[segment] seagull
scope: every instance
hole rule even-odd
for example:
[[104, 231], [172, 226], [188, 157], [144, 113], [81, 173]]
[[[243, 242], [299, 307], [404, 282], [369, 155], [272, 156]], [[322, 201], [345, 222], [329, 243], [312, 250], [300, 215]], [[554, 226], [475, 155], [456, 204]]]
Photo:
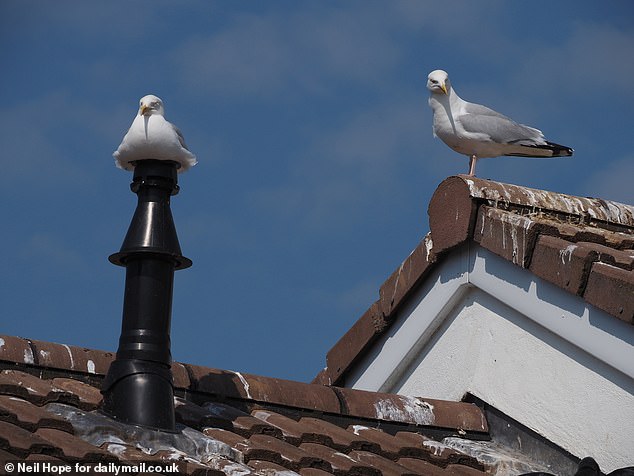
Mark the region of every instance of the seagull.
[[452, 87], [447, 73], [442, 70], [434, 70], [428, 76], [427, 87], [430, 92], [429, 104], [433, 111], [433, 134], [455, 151], [470, 157], [469, 175], [474, 177], [477, 159], [482, 158], [506, 156], [538, 157], [542, 158], [572, 156], [573, 148], [546, 141], [541, 130], [517, 123], [511, 119], [485, 106], [465, 101], [458, 96]]
[[179, 164], [178, 172], [184, 172], [197, 163], [195, 156], [188, 150], [182, 134], [179, 129], [164, 118], [164, 108], [162, 100], [154, 95], [147, 95], [140, 99], [140, 106], [137, 114], [118, 148], [113, 154], [116, 166], [122, 169], [130, 171], [134, 170], [136, 161], [147, 159], [174, 161]]

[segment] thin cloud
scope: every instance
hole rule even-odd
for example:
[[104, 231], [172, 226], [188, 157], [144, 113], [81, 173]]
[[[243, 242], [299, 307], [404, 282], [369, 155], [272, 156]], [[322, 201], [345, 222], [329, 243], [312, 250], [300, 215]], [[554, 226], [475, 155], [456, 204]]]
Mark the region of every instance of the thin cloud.
[[399, 192], [403, 184], [403, 174], [407, 174], [407, 170], [418, 169], [420, 162], [427, 160], [424, 153], [425, 145], [434, 139], [425, 120], [426, 104], [419, 95], [413, 94], [400, 102], [379, 104], [352, 117], [342, 123], [315, 130], [309, 144], [292, 165], [290, 177], [277, 186], [258, 190], [253, 193], [253, 204], [281, 217], [298, 220], [303, 226], [313, 229], [330, 229], [333, 225], [354, 226], [354, 216], [362, 220], [372, 211], [368, 204], [385, 201]]
[[515, 77], [517, 83], [525, 88], [539, 85], [542, 97], [555, 98], [561, 103], [562, 99], [569, 101], [577, 101], [581, 95], [591, 91], [598, 93], [603, 91], [606, 96], [613, 96], [616, 92], [631, 95], [634, 91], [634, 62], [627, 60], [634, 50], [634, 32], [622, 30], [613, 26], [600, 23], [577, 22], [568, 37], [559, 43], [544, 45], [531, 49], [526, 57], [522, 68], [517, 71]]
[[181, 82], [189, 86], [219, 94], [275, 96], [302, 93], [326, 94], [333, 88], [346, 83], [370, 85], [378, 83], [400, 60], [402, 55], [396, 39], [391, 36], [393, 24], [382, 22], [382, 15], [376, 15], [377, 5], [370, 4], [367, 9], [347, 8], [315, 8], [305, 6], [284, 14], [272, 13], [261, 15], [235, 15], [227, 28], [210, 34], [187, 39], [175, 48], [170, 55]]

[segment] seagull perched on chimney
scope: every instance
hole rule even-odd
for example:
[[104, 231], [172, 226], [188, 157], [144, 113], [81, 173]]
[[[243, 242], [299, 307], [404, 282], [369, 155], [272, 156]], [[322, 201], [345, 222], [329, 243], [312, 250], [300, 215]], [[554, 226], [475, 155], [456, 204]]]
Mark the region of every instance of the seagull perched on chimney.
[[164, 118], [164, 108], [162, 100], [154, 95], [147, 95], [141, 98], [138, 113], [118, 148], [113, 154], [117, 167], [130, 171], [134, 169], [136, 161], [147, 159], [174, 161], [179, 164], [178, 172], [184, 172], [197, 163], [195, 156], [188, 150], [182, 134], [179, 129]]
[[511, 119], [485, 106], [465, 101], [458, 96], [452, 86], [447, 73], [442, 70], [434, 70], [428, 76], [427, 87], [430, 92], [429, 103], [433, 111], [433, 128], [434, 136], [439, 138], [455, 151], [470, 157], [469, 175], [474, 176], [477, 159], [482, 158], [504, 156], [516, 156], [545, 158], [571, 156], [574, 149], [545, 140], [541, 130], [517, 123]]

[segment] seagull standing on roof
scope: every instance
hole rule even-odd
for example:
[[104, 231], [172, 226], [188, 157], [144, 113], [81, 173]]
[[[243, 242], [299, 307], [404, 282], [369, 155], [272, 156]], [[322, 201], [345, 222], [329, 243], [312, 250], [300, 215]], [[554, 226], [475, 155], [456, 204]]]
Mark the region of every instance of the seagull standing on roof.
[[541, 130], [517, 123], [509, 118], [485, 106], [468, 102], [460, 98], [453, 89], [447, 73], [442, 70], [434, 70], [428, 76], [427, 87], [430, 92], [429, 104], [433, 111], [433, 128], [434, 136], [439, 138], [455, 151], [470, 157], [469, 175], [474, 176], [477, 159], [482, 158], [505, 156], [538, 157], [543, 158], [571, 156], [574, 149], [545, 140]]
[[164, 107], [161, 99], [153, 95], [148, 95], [141, 98], [138, 113], [118, 148], [113, 154], [117, 167], [130, 171], [134, 170], [135, 162], [139, 160], [149, 159], [174, 161], [179, 164], [178, 172], [184, 172], [197, 163], [195, 156], [187, 149], [183, 136], [178, 128], [164, 119]]

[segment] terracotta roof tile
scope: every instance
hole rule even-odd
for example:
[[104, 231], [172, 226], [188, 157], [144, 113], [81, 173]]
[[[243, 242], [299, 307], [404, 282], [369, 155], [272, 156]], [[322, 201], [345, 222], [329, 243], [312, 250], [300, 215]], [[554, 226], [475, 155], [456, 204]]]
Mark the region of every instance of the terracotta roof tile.
[[143, 452], [131, 444], [126, 443], [122, 441], [115, 442], [108, 442], [101, 445], [100, 448], [114, 455], [118, 456], [121, 460], [130, 461], [148, 461], [152, 459], [152, 455]]
[[370, 428], [360, 425], [350, 425], [347, 430], [379, 445], [378, 453], [388, 458], [393, 460], [397, 459], [402, 448], [397, 439], [393, 436], [380, 430], [374, 428]]
[[174, 386], [178, 388], [191, 388], [191, 383], [188, 371], [186, 367], [181, 363], [177, 362], [173, 362], [171, 366], [171, 370], [173, 375]]
[[283, 434], [281, 430], [259, 419], [228, 405], [215, 402], [209, 402], [202, 407], [216, 418], [207, 423], [214, 423], [221, 428], [227, 428], [238, 434], [247, 438], [252, 435], [257, 434], [265, 434], [281, 438]]
[[330, 464], [324, 460], [303, 450], [300, 448], [268, 435], [253, 435], [246, 444], [239, 444], [236, 448], [243, 453], [247, 463], [252, 459], [272, 462], [280, 465], [290, 470], [297, 471], [301, 468], [316, 468], [331, 471]]
[[420, 434], [411, 432], [400, 432], [395, 435], [399, 440], [402, 447], [400, 454], [404, 456], [415, 456], [420, 459], [423, 459], [434, 464], [443, 466], [453, 463], [459, 463], [480, 469], [482, 469], [482, 465], [478, 461], [471, 457], [457, 451], [437, 441]]
[[530, 218], [487, 206], [481, 206], [479, 210], [472, 239], [483, 247], [521, 267], [526, 268], [529, 264], [537, 234], [538, 226], [536, 222]]
[[2, 336], [0, 343], [0, 360], [25, 364], [34, 364], [34, 359], [33, 350], [28, 340], [19, 337], [9, 336]]
[[[397, 462], [400, 465], [410, 470], [415, 472], [415, 474], [430, 476], [445, 476], [452, 473], [444, 469], [434, 465], [424, 460], [412, 458], [404, 457], [398, 459]], [[483, 474], [478, 471], [477, 474]]]
[[68, 378], [54, 378], [51, 382], [54, 388], [61, 390], [76, 397], [78, 407], [88, 411], [97, 409], [102, 403], [103, 399], [100, 390], [84, 382]]
[[412, 422], [422, 425], [432, 425], [436, 427], [445, 427], [477, 432], [487, 432], [488, 428], [480, 410], [477, 406], [468, 403], [444, 401], [373, 392], [343, 388], [336, 388], [337, 391], [348, 414], [364, 418], [402, 422]]
[[229, 398], [245, 399], [289, 406], [294, 406], [326, 412], [339, 412], [339, 403], [335, 394], [329, 389], [325, 387], [316, 387], [311, 385], [274, 378], [265, 378], [253, 375], [213, 369], [190, 365], [186, 365], [191, 381], [190, 390], [222, 395]]
[[35, 405], [25, 400], [19, 398], [6, 395], [0, 395], [0, 420], [14, 424], [33, 432], [40, 428], [54, 428], [73, 434], [73, 427], [69, 422], [58, 416], [47, 411], [43, 408]]
[[253, 400], [258, 401], [264, 401], [270, 404], [278, 404], [288, 406], [310, 409], [317, 411], [338, 413], [341, 409], [336, 395], [329, 388], [325, 387], [316, 388], [312, 385], [280, 379], [263, 377], [244, 374], [242, 377], [248, 386], [248, 397]]
[[3, 449], [0, 449], [0, 464], [3, 464], [11, 460], [16, 460], [19, 458], [14, 454], [9, 452]]
[[595, 253], [597, 257], [597, 261], [612, 265], [621, 269], [630, 270], [634, 269], [634, 249], [624, 250], [619, 250], [603, 245], [595, 243], [579, 241], [575, 245], [588, 249]]
[[[36, 404], [41, 405], [49, 401], [54, 401], [59, 399], [62, 395], [55, 391], [51, 382], [47, 380], [43, 380], [35, 376], [25, 372], [14, 370], [3, 370], [0, 374], [0, 394], [10, 395], [27, 399]], [[66, 394], [67, 398], [71, 394]]]
[[202, 469], [194, 471], [191, 476], [217, 476], [231, 475], [248, 476], [256, 473], [253, 470], [255, 466], [250, 467], [240, 463], [225, 459], [219, 459], [213, 463], [214, 468], [204, 470]]
[[450, 177], [441, 184], [432, 196], [428, 208], [429, 222], [431, 231], [432, 249], [435, 257], [443, 254], [471, 238], [476, 219], [479, 203], [473, 199], [466, 182], [458, 177]]
[[413, 287], [427, 270], [433, 261], [430, 252], [432, 244], [429, 234], [423, 241], [405, 260], [380, 287], [378, 304], [384, 318], [389, 321], [393, 310], [399, 306], [401, 302], [405, 299]]
[[377, 444], [369, 441], [355, 434], [326, 421], [317, 418], [309, 417], [300, 418], [300, 422], [306, 429], [306, 435], [303, 439], [308, 442], [315, 442], [327, 445], [340, 451], [346, 453], [354, 449], [361, 449], [371, 451], [379, 451], [381, 447]]
[[327, 476], [333, 473], [327, 472], [323, 470], [314, 468], [304, 468], [299, 471], [300, 476]]
[[34, 350], [37, 365], [44, 367], [63, 368], [70, 370], [81, 372], [86, 372], [90, 374], [105, 375], [114, 357], [113, 353], [62, 344], [52, 343], [43, 341], [31, 340], [31, 344]]
[[535, 247], [533, 258], [531, 262], [530, 269], [534, 274], [574, 294], [582, 295], [586, 285], [592, 262], [596, 259], [597, 253], [588, 246], [580, 246], [557, 237], [544, 235], [539, 237]]
[[[59, 465], [64, 465], [68, 464], [68, 463], [58, 458], [49, 455], [41, 454], [30, 454], [28, 457], [24, 458], [24, 461], [29, 462], [37, 462], [44, 463], [44, 462], [58, 466]], [[47, 472], [42, 469], [41, 475], [59, 476], [60, 472]], [[95, 473], [89, 473], [88, 472], [89, 476], [93, 476]], [[10, 458], [14, 460], [16, 458]]]
[[243, 437], [230, 431], [219, 428], [207, 427], [202, 430], [203, 434], [204, 434], [219, 441], [223, 442], [234, 448], [239, 444], [246, 444], [246, 439]]
[[441, 183], [430, 200], [428, 211], [431, 231], [425, 238], [381, 286], [378, 298], [327, 354], [325, 368], [315, 377], [314, 382], [329, 385], [343, 385], [349, 370], [379, 336], [389, 329], [399, 307], [449, 251], [465, 243], [474, 242], [503, 258], [572, 293], [579, 295], [589, 303], [626, 322], [633, 323], [634, 235], [634, 206], [598, 199], [578, 197], [464, 176], [454, 176]]
[[304, 427], [295, 420], [281, 414], [265, 410], [256, 409], [251, 412], [251, 415], [257, 419], [267, 423], [269, 425], [278, 429], [281, 433], [281, 437], [286, 441], [297, 446], [300, 444], [304, 435]]
[[259, 472], [262, 472], [257, 474], [275, 474], [279, 472], [283, 474], [289, 470], [281, 465], [269, 461], [251, 460], [248, 465]]
[[356, 450], [349, 453], [349, 457], [360, 462], [379, 470], [383, 476], [421, 476], [415, 472], [408, 468], [374, 453], [363, 451], [358, 451]]
[[321, 383], [325, 385], [329, 385], [339, 378], [347, 368], [351, 360], [366, 349], [369, 344], [386, 329], [388, 325], [382, 313], [378, 302], [372, 305], [335, 345], [327, 354], [326, 358], [327, 362], [327, 368], [331, 371], [327, 374], [324, 374], [325, 380], [316, 383]]
[[365, 474], [375, 476], [379, 476], [382, 474], [379, 470], [359, 461], [355, 460], [347, 455], [330, 447], [316, 443], [301, 443], [300, 448], [312, 454], [318, 455], [319, 457], [328, 462], [331, 466], [334, 474]]
[[176, 397], [175, 400], [175, 411], [176, 421], [192, 428], [201, 429], [213, 425], [219, 426], [222, 428], [231, 428], [232, 426], [230, 420], [222, 420], [219, 422], [216, 416], [200, 406], [188, 401], [185, 399]]
[[53, 444], [37, 435], [37, 434], [20, 427], [4, 421], [0, 421], [0, 449], [5, 450], [14, 454], [19, 457], [24, 458], [32, 453], [41, 453], [58, 457], [61, 453], [60, 449]]
[[615, 316], [629, 324], [634, 324], [634, 284], [634, 273], [627, 270], [602, 263], [594, 263], [584, 293], [584, 298], [593, 305]]
[[48, 461], [56, 463], [65, 463], [65, 461], [56, 457], [42, 453], [33, 453], [28, 456], [29, 457], [24, 458], [24, 461]]
[[40, 428], [32, 434], [49, 443], [52, 447], [61, 449], [64, 456], [71, 462], [79, 461], [86, 462], [106, 462], [111, 461], [115, 462], [119, 460], [109, 453], [79, 439], [74, 437], [65, 431], [49, 428]]
[[447, 466], [446, 470], [448, 474], [458, 476], [481, 476], [485, 473], [476, 469], [466, 466], [453, 464]]
[[[69, 354], [66, 346], [40, 343], [33, 348], [51, 349], [42, 368], [36, 362], [24, 364], [22, 352], [31, 341], [0, 336], [6, 342], [13, 342], [21, 351], [4, 349], [0, 379], [0, 450], [12, 457], [25, 458], [41, 455], [64, 462], [117, 461], [132, 463], [140, 461], [178, 461], [181, 474], [256, 474], [269, 470], [308, 475], [331, 474], [381, 474], [379, 467], [391, 474], [410, 474], [407, 465], [399, 465], [398, 460], [423, 459], [446, 475], [446, 465], [456, 461], [449, 452], [434, 459], [419, 440], [409, 440], [401, 434], [437, 433], [439, 424], [453, 426], [444, 430], [444, 434], [454, 435], [463, 427], [477, 429], [482, 435], [483, 415], [478, 408], [470, 404], [405, 398], [391, 395], [314, 385], [179, 364], [173, 366], [181, 375], [176, 378], [176, 417], [184, 432], [174, 437], [145, 435], [101, 414], [99, 410], [102, 401], [98, 387], [102, 379], [101, 374], [78, 370], [76, 363], [62, 357]], [[463, 461], [474, 466], [472, 458], [462, 454]], [[87, 354], [107, 356], [106, 352], [92, 351]], [[386, 431], [387, 427], [400, 432], [393, 436]], [[148, 446], [158, 445], [149, 453]]]

